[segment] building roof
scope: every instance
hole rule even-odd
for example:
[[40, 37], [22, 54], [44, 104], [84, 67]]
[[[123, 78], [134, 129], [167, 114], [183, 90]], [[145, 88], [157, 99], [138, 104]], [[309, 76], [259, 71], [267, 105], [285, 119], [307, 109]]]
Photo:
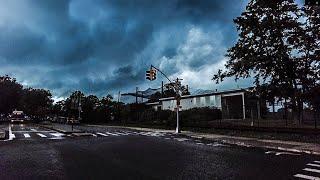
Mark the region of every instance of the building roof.
[[[211, 93], [199, 94], [193, 95], [189, 95], [181, 96], [181, 99], [191, 98], [198, 97], [202, 97], [216, 95], [228, 94], [241, 92], [245, 92], [249, 89], [235, 89], [233, 90], [222, 91], [218, 91]], [[170, 97], [166, 98], [162, 98], [158, 100], [160, 101], [174, 100], [176, 98], [174, 97]]]
[[146, 103], [146, 105], [160, 105], [160, 102], [159, 101], [157, 102]]

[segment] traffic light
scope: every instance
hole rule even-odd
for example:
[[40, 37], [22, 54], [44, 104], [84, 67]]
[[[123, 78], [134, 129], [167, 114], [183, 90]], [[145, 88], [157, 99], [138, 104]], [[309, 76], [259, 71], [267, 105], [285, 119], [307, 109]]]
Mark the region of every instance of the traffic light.
[[151, 68], [150, 70], [146, 71], [146, 79], [152, 81], [156, 79], [156, 70]]
[[149, 69], [147, 72], [146, 70], [146, 79], [151, 81], [151, 75], [150, 77], [151, 73]]
[[152, 80], [156, 80], [156, 73], [157, 73], [155, 69], [153, 69], [151, 70], [152, 74], [151, 72], [151, 78]]

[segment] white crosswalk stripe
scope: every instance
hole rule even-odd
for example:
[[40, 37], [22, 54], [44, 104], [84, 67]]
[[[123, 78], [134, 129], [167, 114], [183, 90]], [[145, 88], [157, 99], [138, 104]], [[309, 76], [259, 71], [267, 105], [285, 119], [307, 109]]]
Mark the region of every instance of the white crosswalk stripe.
[[108, 132], [105, 132], [106, 134], [114, 136], [118, 136], [120, 135]]
[[99, 133], [95, 133], [102, 136], [106, 136], [105, 137], [109, 135], [103, 133], [97, 132]]
[[294, 175], [294, 177], [299, 178], [310, 180], [320, 180], [320, 178], [318, 177], [311, 176], [302, 174], [298, 174]]
[[320, 173], [320, 170], [316, 169], [309, 168], [305, 168], [302, 170], [306, 171], [318, 173]]
[[44, 138], [48, 136], [45, 135], [40, 133], [37, 133], [37, 135]]
[[26, 138], [30, 138], [31, 136], [29, 134], [25, 133], [24, 136]]
[[[320, 176], [320, 169], [316, 169], [316, 168], [320, 168], [320, 162], [320, 161], [314, 161], [310, 163], [307, 163], [306, 165], [307, 167], [303, 169], [302, 168], [303, 172], [304, 173], [295, 174], [294, 177], [296, 178], [312, 180], [320, 180], [320, 177], [316, 176], [319, 176], [315, 174], [318, 173], [319, 175]], [[317, 164], [318, 162], [319, 164]]]
[[129, 135], [127, 133], [119, 132], [114, 132], [112, 133], [117, 134], [121, 136], [122, 135]]
[[61, 133], [50, 133], [52, 136], [59, 137], [63, 136], [63, 134]]
[[320, 167], [320, 165], [318, 164], [309, 163], [306, 165], [316, 167]]

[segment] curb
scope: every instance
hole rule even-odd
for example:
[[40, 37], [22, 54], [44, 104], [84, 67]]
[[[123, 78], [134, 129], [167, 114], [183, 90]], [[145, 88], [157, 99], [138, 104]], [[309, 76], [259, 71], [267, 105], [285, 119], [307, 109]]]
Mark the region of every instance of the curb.
[[[227, 140], [216, 140], [218, 141], [225, 144], [231, 145], [235, 145], [245, 147], [252, 147], [263, 148], [277, 150], [285, 151], [289, 152], [298, 153], [303, 153], [313, 155], [320, 155], [320, 152], [309, 150], [303, 150], [291, 148], [287, 148], [276, 146], [263, 146], [259, 145], [259, 146], [243, 143], [245, 142], [235, 142]], [[205, 139], [208, 140], [215, 140], [213, 139], [200, 136], [196, 136], [188, 134], [183, 134], [190, 137]]]
[[52, 127], [48, 127], [44, 125], [37, 124], [37, 126], [48, 129], [57, 131], [57, 132], [66, 134], [79, 133], [84, 133], [84, 131], [78, 131], [80, 130], [74, 131], [67, 131], [57, 128]]
[[[181, 134], [189, 137], [196, 138], [200, 139], [213, 140], [230, 145], [235, 145], [245, 147], [251, 147], [264, 148], [269, 149], [278, 150], [296, 153], [303, 153], [313, 155], [320, 155], [320, 152], [316, 151], [299, 149], [292, 148], [288, 148], [276, 146], [260, 145], [253, 145], [246, 143], [240, 141], [242, 140], [238, 140], [241, 142], [235, 142], [227, 140], [221, 139], [214, 139], [192, 134], [189, 131], [183, 132], [183, 130]], [[158, 131], [162, 131], [163, 130], [158, 129], [147, 128], [131, 127], [120, 127], [123, 128], [130, 129], [143, 130], [145, 129]], [[168, 130], [164, 130], [163, 131], [167, 131]]]

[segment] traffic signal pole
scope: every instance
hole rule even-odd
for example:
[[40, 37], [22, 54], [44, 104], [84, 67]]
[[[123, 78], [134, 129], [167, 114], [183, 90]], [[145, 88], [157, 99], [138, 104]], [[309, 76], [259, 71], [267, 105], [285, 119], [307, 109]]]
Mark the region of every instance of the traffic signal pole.
[[176, 115], [176, 132], [177, 134], [180, 133], [179, 122], [179, 107], [177, 102]]
[[[182, 88], [181, 90], [181, 84], [180, 80], [182, 80], [182, 79], [177, 78], [175, 82], [172, 82], [162, 71], [155, 67], [156, 66], [151, 65], [150, 71], [146, 71], [146, 73], [147, 79], [151, 81], [156, 79], [154, 75], [153, 78], [151, 74], [154, 73], [153, 70], [154, 69], [160, 72], [170, 83], [168, 85], [172, 88], [173, 88], [176, 94], [176, 98], [175, 96], [176, 102], [176, 133], [180, 133], [179, 118], [179, 116], [180, 100]], [[163, 87], [163, 81], [162, 83], [162, 89]]]

